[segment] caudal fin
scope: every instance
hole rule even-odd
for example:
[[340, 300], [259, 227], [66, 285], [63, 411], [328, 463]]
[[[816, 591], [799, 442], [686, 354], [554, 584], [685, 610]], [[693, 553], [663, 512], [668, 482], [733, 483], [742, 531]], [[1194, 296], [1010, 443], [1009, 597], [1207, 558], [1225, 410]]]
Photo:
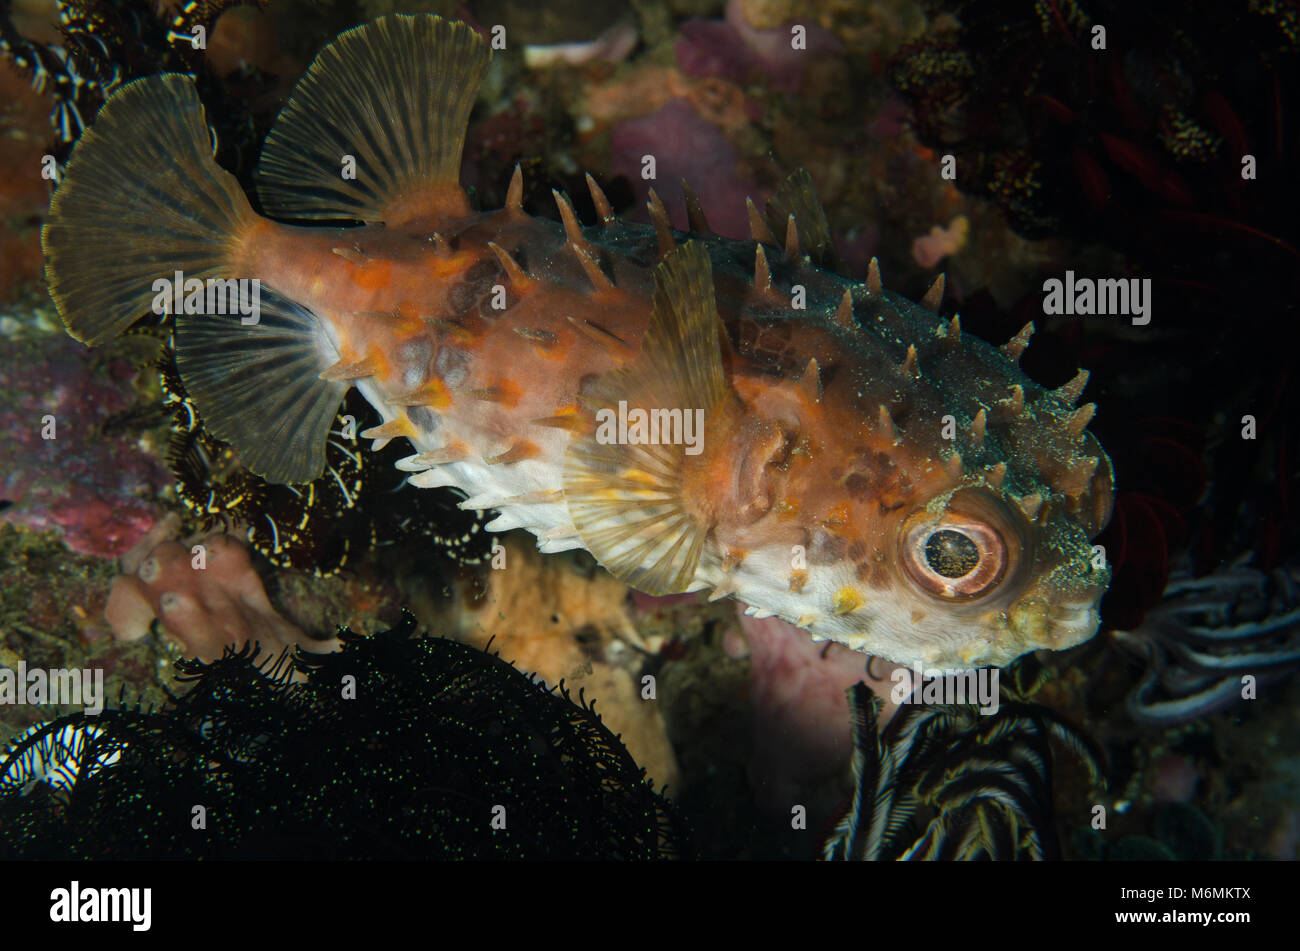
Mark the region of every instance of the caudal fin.
[[65, 175], [51, 201], [50, 217], [42, 232], [47, 285], [71, 336], [93, 346], [115, 337], [150, 309], [155, 296], [154, 281], [182, 271], [185, 278], [233, 277], [232, 264], [242, 230], [256, 218], [237, 180], [214, 162], [205, 114], [191, 79], [175, 73], [142, 78], [117, 89], [75, 147]]

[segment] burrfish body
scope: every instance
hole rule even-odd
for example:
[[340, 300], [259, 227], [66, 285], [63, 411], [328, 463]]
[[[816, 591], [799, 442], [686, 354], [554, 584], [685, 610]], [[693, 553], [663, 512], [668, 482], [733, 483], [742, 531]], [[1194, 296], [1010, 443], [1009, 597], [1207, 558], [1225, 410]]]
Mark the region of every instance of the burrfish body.
[[[304, 482], [321, 475], [326, 438], [347, 388], [356, 386], [382, 418], [363, 438], [409, 440], [414, 452], [400, 463], [413, 487], [457, 487], [467, 508], [497, 510], [492, 530], [528, 529], [547, 553], [583, 547], [618, 578], [653, 595], [704, 589], [744, 601], [757, 616], [777, 615], [822, 638], [901, 663], [947, 668], [1006, 664], [1030, 649], [1070, 647], [1094, 634], [1109, 572], [1089, 541], [1108, 520], [1114, 479], [1108, 457], [1086, 428], [1095, 407], [1076, 407], [1087, 374], [1052, 392], [1030, 381], [1016, 365], [1033, 326], [999, 349], [962, 332], [959, 324], [883, 289], [875, 265], [861, 284], [832, 272], [829, 230], [806, 173], [795, 173], [761, 213], [750, 205], [754, 241], [712, 236], [690, 195], [692, 232], [676, 232], [653, 196], [650, 226], [620, 221], [589, 176], [599, 222], [585, 227], [558, 192], [559, 222], [526, 215], [518, 171], [501, 210], [474, 210], [458, 182], [465, 128], [491, 53], [470, 27], [433, 16], [390, 15], [343, 34], [318, 55], [269, 133], [256, 173], [262, 217], [233, 178], [213, 161], [203, 107], [189, 78], [167, 73], [121, 86], [77, 145], [43, 233], [49, 288], [71, 334], [92, 345], [113, 337], [150, 310], [175, 313], [177, 360], [186, 387], [214, 435], [234, 445], [251, 470], [275, 482]], [[256, 280], [259, 313], [217, 313], [210, 294], [159, 293], [173, 279], [220, 290]]]

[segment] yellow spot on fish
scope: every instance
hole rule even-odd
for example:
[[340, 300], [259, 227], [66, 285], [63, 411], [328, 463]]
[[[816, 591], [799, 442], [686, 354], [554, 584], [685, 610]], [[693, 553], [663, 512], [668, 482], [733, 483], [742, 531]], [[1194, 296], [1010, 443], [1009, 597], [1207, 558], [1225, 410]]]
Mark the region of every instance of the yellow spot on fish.
[[854, 588], [847, 586], [840, 589], [835, 595], [832, 610], [835, 615], [845, 615], [861, 607], [864, 602], [862, 595]]
[[622, 477], [629, 482], [651, 489], [658, 489], [660, 484], [657, 478], [644, 470], [635, 468], [629, 468], [622, 471]]

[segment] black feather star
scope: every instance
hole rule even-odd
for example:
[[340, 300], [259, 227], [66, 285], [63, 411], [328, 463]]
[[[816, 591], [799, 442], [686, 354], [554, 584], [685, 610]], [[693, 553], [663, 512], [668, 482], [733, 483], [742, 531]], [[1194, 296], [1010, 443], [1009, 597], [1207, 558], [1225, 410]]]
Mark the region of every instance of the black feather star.
[[[676, 858], [688, 848], [686, 830], [678, 811], [654, 786], [588, 703], [574, 702], [563, 688], [548, 688], [493, 654], [443, 638], [417, 636], [409, 614], [396, 628], [367, 637], [341, 630], [342, 651], [256, 660], [252, 648], [230, 649], [215, 663], [180, 662], [187, 688], [155, 711], [118, 704], [91, 718], [82, 713], [40, 725], [0, 759], [0, 859], [219, 859], [472, 859]], [[202, 823], [195, 822], [195, 803], [203, 803]]]
[[205, 70], [205, 41], [218, 19], [227, 9], [258, 0], [189, 0], [173, 15], [161, 14], [155, 4], [143, 0], [56, 0], [60, 43], [43, 43], [28, 39], [17, 31], [7, 13], [7, 4], [0, 4], [0, 50], [25, 74], [37, 92], [51, 92], [54, 102], [50, 118], [57, 142], [57, 154], [61, 163], [110, 93], [121, 84], [138, 77], [163, 72], [182, 72], [197, 76], [207, 86], [213, 85]]

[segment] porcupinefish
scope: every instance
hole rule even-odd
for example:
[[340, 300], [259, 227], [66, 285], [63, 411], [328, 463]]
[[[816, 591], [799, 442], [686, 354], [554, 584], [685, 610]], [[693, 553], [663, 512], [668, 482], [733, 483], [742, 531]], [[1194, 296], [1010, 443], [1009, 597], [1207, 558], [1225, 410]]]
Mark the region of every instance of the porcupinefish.
[[1093, 635], [1109, 573], [1089, 542], [1108, 520], [1114, 483], [1110, 461], [1087, 427], [1095, 406], [1076, 407], [1087, 373], [1050, 392], [1017, 368], [1033, 325], [997, 349], [936, 316], [941, 280], [920, 306], [884, 290], [874, 260], [865, 283], [834, 274], [828, 225], [806, 172], [795, 172], [761, 212], [749, 203], [753, 242], [710, 235], [697, 199], [687, 191], [691, 232], [674, 231], [657, 196], [649, 202], [651, 226], [621, 221], [588, 175], [599, 224], [583, 226], [566, 196], [556, 192], [559, 222], [525, 214], [518, 168], [501, 210], [475, 211], [458, 181], [464, 135], [491, 53], [471, 27], [429, 15], [388, 15], [342, 34], [319, 53], [267, 135], [255, 177], [264, 218], [213, 157], [204, 110], [189, 77], [163, 73], [120, 86], [76, 146], [43, 232], [49, 289], [71, 335], [92, 346], [115, 336], [152, 308], [157, 280], [258, 281], [258, 320], [172, 305], [179, 372], [212, 433], [236, 447], [248, 468], [272, 481], [296, 483], [321, 475], [327, 434], [346, 390], [355, 385], [383, 418], [363, 439], [408, 439], [416, 452], [400, 461], [412, 487], [455, 487], [467, 495], [462, 507], [499, 512], [489, 529], [528, 529], [546, 553], [582, 547], [625, 583], [653, 595], [701, 590], [742, 600], [756, 616], [778, 615], [812, 634], [901, 664], [949, 668], [1006, 664], [1029, 649], [1069, 647]]

